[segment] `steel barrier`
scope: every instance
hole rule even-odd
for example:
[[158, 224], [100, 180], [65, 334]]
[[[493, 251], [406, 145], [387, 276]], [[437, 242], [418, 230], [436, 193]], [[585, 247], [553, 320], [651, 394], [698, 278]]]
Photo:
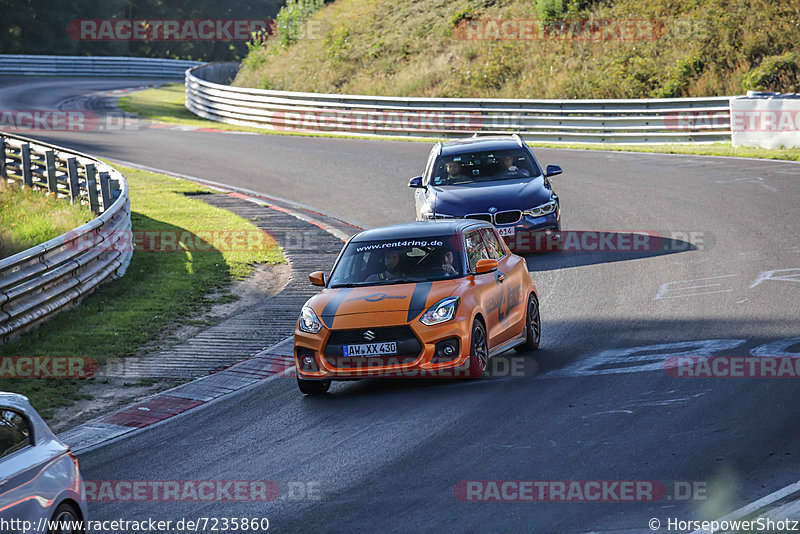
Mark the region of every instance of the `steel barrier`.
[[18, 186], [41, 190], [51, 195], [88, 205], [98, 216], [93, 220], [73, 230], [39, 245], [0, 260], [0, 343], [4, 343], [60, 312], [70, 308], [108, 279], [123, 275], [132, 255], [130, 204], [127, 181], [119, 171], [90, 156], [16, 135], [1, 133], [0, 138], [0, 179]]
[[238, 70], [238, 64], [220, 63], [195, 67], [186, 72], [186, 107], [196, 115], [216, 121], [282, 131], [352, 135], [428, 137], [464, 136], [472, 133], [491, 134], [519, 133], [526, 141], [566, 143], [658, 143], [730, 141], [730, 97], [652, 99], [550, 100], [411, 98], [307, 93], [243, 88], [228, 85]]
[[186, 70], [202, 64], [196, 61], [138, 57], [96, 56], [5, 55], [0, 55], [0, 75], [85, 76], [169, 78], [183, 78]]

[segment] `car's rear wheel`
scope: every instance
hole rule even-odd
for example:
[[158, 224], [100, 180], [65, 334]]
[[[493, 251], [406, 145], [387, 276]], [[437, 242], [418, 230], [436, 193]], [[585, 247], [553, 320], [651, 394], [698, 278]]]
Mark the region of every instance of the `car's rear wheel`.
[[472, 378], [477, 378], [484, 375], [488, 364], [488, 358], [489, 352], [488, 347], [488, 343], [485, 326], [480, 319], [476, 319], [473, 324], [472, 329], [469, 362], [469, 376]]
[[541, 321], [539, 309], [539, 304], [536, 296], [532, 293], [529, 297], [526, 315], [526, 323], [525, 327], [526, 337], [526, 342], [516, 347], [517, 352], [530, 351], [538, 349], [541, 335]]
[[51, 527], [48, 531], [48, 534], [84, 534], [84, 529], [80, 528], [77, 522], [80, 521], [80, 515], [73, 505], [66, 503], [62, 503], [57, 508], [52, 517], [52, 522]]
[[306, 395], [321, 395], [327, 393], [331, 384], [331, 380], [307, 380], [303, 379], [298, 376], [297, 379], [298, 386], [301, 392]]

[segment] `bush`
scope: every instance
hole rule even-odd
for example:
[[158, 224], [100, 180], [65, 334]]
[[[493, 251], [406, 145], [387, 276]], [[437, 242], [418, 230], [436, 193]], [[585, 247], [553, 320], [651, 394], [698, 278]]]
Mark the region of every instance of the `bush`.
[[781, 55], [766, 57], [759, 66], [752, 69], [743, 77], [743, 90], [767, 91], [789, 93], [800, 92], [800, 54], [793, 52], [788, 52]]
[[276, 18], [276, 22], [278, 26], [280, 42], [284, 48], [288, 47], [299, 40], [302, 36], [305, 24], [310, 16], [324, 5], [324, 0], [287, 0], [285, 6], [281, 8]]

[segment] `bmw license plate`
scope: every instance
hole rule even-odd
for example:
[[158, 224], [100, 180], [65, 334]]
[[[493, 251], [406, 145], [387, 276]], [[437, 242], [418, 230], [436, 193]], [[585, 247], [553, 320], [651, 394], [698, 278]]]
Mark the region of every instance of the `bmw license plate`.
[[498, 232], [500, 236], [505, 237], [513, 237], [515, 234], [515, 227], [511, 226], [513, 227], [508, 227], [498, 228]]
[[345, 357], [369, 357], [393, 354], [397, 354], [397, 349], [396, 342], [387, 342], [383, 343], [376, 343], [352, 345], [347, 345], [343, 347], [343, 352]]

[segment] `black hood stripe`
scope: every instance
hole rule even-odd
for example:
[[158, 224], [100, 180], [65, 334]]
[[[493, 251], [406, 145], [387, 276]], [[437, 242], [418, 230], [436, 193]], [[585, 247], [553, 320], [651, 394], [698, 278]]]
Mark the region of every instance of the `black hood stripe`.
[[352, 290], [352, 288], [340, 288], [337, 292], [325, 306], [320, 315], [320, 319], [328, 329], [331, 329], [337, 312], [340, 306]]
[[426, 310], [425, 306], [431, 289], [434, 282], [420, 282], [415, 286], [409, 306], [407, 321], [410, 322], [412, 321]]

